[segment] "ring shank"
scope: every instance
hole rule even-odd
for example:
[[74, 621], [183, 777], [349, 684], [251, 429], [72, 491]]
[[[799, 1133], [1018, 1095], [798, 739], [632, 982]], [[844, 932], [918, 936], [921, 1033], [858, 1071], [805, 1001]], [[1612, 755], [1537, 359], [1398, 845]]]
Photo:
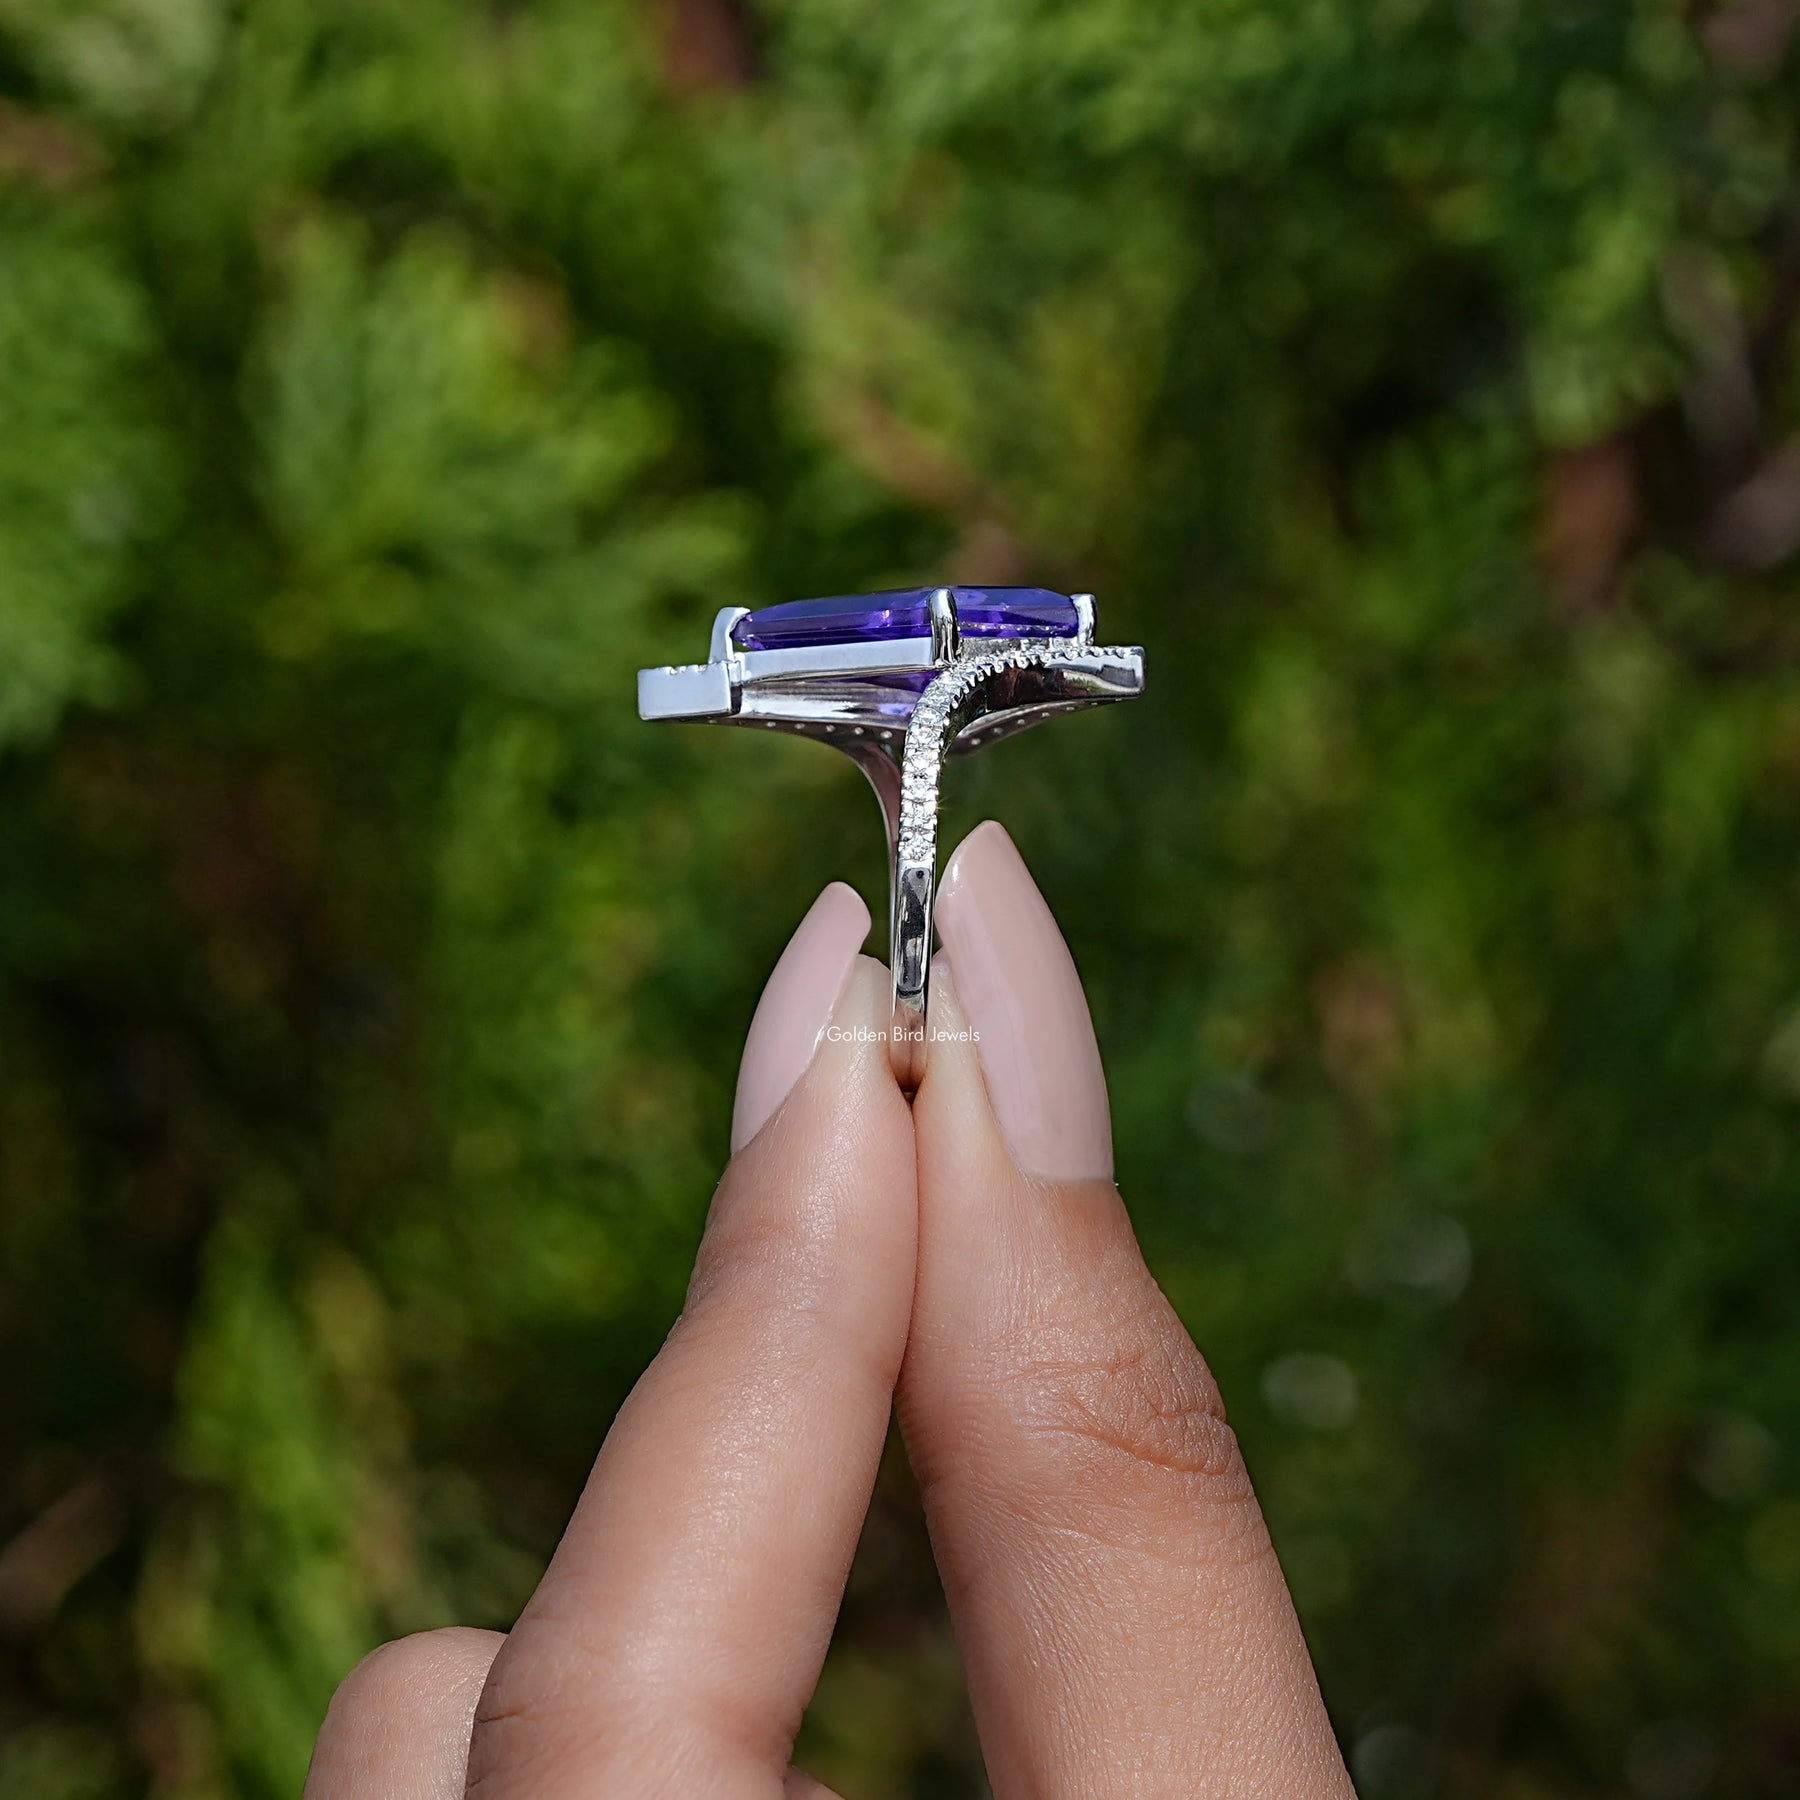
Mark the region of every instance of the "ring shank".
[[889, 1044], [891, 1065], [902, 1087], [911, 1093], [922, 1079], [926, 1059], [932, 918], [936, 873], [934, 862], [896, 862], [894, 878], [890, 962], [893, 978], [893, 1002]]
[[901, 765], [898, 818], [894, 817], [881, 784], [876, 784], [891, 831], [891, 933], [892, 1009], [889, 1043], [891, 1064], [903, 1088], [913, 1092], [923, 1078], [929, 1050], [929, 978], [936, 879], [939, 784], [944, 760], [963, 738], [972, 745], [1072, 708], [1136, 696], [1142, 690], [1142, 652], [1136, 649], [1109, 649], [1054, 640], [1027, 640], [1000, 650], [958, 657], [926, 688], [909, 722]]

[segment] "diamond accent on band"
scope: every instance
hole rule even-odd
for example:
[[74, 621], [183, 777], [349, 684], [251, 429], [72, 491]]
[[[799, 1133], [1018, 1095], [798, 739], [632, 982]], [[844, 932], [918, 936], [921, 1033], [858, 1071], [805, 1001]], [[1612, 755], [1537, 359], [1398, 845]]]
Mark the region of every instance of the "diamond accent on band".
[[[840, 644], [882, 642], [931, 636], [931, 599], [939, 589], [929, 587], [785, 602], [748, 612], [731, 627], [731, 641], [743, 650], [811, 648]], [[1079, 612], [1072, 597], [1037, 587], [949, 587], [960, 635], [983, 640], [1069, 639], [1079, 634]]]
[[902, 763], [901, 806], [896, 847], [898, 864], [934, 870], [937, 844], [938, 797], [943, 758], [950, 748], [952, 713], [971, 693], [993, 676], [1004, 671], [1069, 661], [1103, 662], [1103, 651], [1072, 647], [1064, 640], [1048, 638], [1017, 641], [1005, 649], [962, 656], [931, 683], [915, 708], [907, 733]]

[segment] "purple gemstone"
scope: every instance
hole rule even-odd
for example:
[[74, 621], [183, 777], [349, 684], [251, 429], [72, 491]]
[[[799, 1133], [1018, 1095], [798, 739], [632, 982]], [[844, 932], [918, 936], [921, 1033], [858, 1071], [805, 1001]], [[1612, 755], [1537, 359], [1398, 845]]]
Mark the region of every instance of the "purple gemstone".
[[[733, 627], [732, 640], [743, 649], [766, 650], [929, 637], [932, 587], [780, 603], [748, 613]], [[992, 639], [1075, 636], [1079, 630], [1076, 609], [1068, 596], [1033, 587], [951, 588], [962, 636]]]
[[1066, 595], [1035, 587], [952, 588], [961, 636], [1004, 639], [1013, 638], [1070, 637], [1078, 634], [1079, 623], [1074, 602]]
[[732, 631], [733, 641], [743, 648], [755, 650], [809, 647], [867, 641], [883, 641], [930, 636], [930, 589], [913, 589], [795, 601], [757, 609], [738, 620]]

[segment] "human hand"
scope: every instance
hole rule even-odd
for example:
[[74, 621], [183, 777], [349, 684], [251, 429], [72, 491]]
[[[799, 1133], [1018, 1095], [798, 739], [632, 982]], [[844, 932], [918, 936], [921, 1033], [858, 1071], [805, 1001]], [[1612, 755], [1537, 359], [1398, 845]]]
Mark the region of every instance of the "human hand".
[[1193, 1797], [1353, 1800], [1292, 1605], [1211, 1374], [1146, 1268], [1115, 1186], [1105, 1085], [1081, 986], [1054, 920], [1003, 830], [986, 824], [950, 859], [940, 893], [930, 1067], [910, 1112], [887, 1067], [887, 972], [858, 953], [870, 920], [852, 890], [834, 884], [815, 903], [772, 974], [745, 1044], [728, 1167], [716, 1193], [683, 1313], [616, 1419], [544, 1579], [510, 1633], [441, 1629], [384, 1646], [339, 1687], [318, 1739], [306, 1800], [590, 1800], [599, 1795], [831, 1800], [788, 1759], [820, 1671], [894, 1404], [920, 1485], [993, 1791], [999, 1800]]

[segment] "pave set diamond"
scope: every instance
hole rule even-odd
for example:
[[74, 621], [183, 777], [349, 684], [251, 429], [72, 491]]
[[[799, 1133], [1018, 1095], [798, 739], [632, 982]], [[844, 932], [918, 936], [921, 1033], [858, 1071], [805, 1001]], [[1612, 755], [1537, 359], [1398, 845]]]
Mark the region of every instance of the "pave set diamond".
[[963, 656], [930, 683], [915, 708], [907, 732], [902, 766], [901, 807], [897, 844], [899, 864], [935, 869], [939, 785], [943, 760], [956, 736], [954, 716], [976, 690], [993, 678], [1008, 671], [1075, 661], [1105, 662], [1106, 651], [1072, 645], [1065, 639], [1017, 640], [1005, 649]]

